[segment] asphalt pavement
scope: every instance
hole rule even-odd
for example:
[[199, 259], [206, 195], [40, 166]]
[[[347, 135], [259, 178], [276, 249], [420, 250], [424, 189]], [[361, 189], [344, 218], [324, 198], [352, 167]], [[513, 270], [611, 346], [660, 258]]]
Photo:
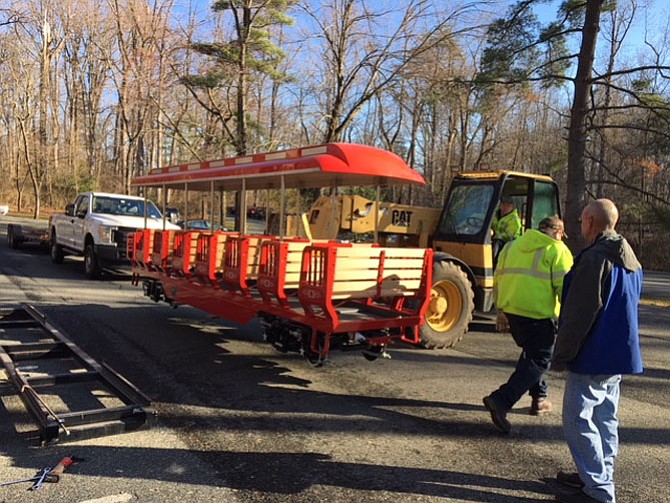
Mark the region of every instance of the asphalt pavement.
[[[498, 434], [480, 400], [508, 377], [519, 353], [508, 335], [494, 333], [490, 317], [477, 317], [463, 341], [451, 351], [427, 351], [404, 346], [390, 348], [392, 359], [369, 362], [354, 353], [333, 353], [329, 366], [314, 368], [298, 355], [280, 353], [263, 343], [258, 322], [239, 327], [185, 306], [175, 310], [149, 301], [124, 275], [110, 275], [100, 283], [84, 280], [81, 259], [69, 258], [60, 266], [52, 265], [45, 250], [12, 250], [0, 247], [0, 306], [32, 303], [66, 331], [69, 337], [96, 360], [106, 362], [152, 398], [160, 419], [154, 429], [39, 448], [33, 442], [34, 426], [9, 382], [0, 382], [0, 482], [27, 477], [71, 454], [84, 459], [70, 468], [59, 482], [31, 492], [25, 483], [0, 488], [0, 503], [46, 502], [84, 503], [209, 501], [293, 503], [332, 502], [488, 502], [499, 503], [552, 501], [556, 485], [553, 478], [558, 469], [571, 469], [570, 457], [562, 437], [560, 414], [563, 379], [560, 374], [550, 373], [551, 397], [557, 412], [540, 418], [528, 415], [529, 399], [523, 399], [509, 416], [514, 428], [510, 437]], [[670, 503], [667, 474], [670, 470], [670, 413], [664, 405], [670, 400], [670, 309], [647, 301], [640, 309], [645, 375], [624, 379], [621, 407], [621, 450], [616, 469], [619, 503]], [[644, 288], [645, 299], [669, 299], [670, 274], [647, 272]], [[5, 218], [0, 218], [0, 246], [3, 242]]]

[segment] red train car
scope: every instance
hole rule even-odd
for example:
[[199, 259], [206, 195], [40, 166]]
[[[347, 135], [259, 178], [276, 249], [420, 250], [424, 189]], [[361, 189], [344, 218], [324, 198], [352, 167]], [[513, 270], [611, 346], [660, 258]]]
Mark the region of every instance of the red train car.
[[[175, 305], [187, 304], [232, 321], [244, 323], [260, 316], [266, 340], [281, 351], [297, 351], [316, 365], [322, 365], [332, 349], [360, 350], [367, 359], [374, 360], [385, 352], [387, 345], [396, 340], [419, 344], [419, 332], [430, 296], [433, 251], [425, 248], [390, 248], [375, 244], [312, 240], [307, 237], [287, 236], [285, 191], [294, 188], [357, 186], [375, 186], [425, 183], [422, 177], [397, 156], [384, 150], [358, 144], [326, 144], [316, 146], [161, 168], [132, 181], [134, 185], [148, 191], [152, 188], [203, 192], [213, 195], [227, 190], [240, 193], [239, 229], [234, 231], [140, 230], [128, 241], [128, 255], [132, 262], [134, 283], [143, 285], [146, 296]], [[247, 232], [245, 191], [260, 189], [279, 190], [278, 234]], [[308, 227], [303, 234], [309, 236]]]

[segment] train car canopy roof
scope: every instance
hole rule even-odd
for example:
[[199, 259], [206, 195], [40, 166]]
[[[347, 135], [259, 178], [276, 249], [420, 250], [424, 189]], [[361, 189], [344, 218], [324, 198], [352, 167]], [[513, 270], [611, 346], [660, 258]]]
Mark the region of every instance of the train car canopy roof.
[[331, 143], [319, 145], [225, 159], [190, 163], [154, 169], [149, 174], [132, 179], [131, 185], [139, 187], [162, 187], [183, 188], [186, 184], [189, 190], [222, 190], [261, 189], [280, 188], [282, 184], [286, 188], [307, 188], [349, 186], [365, 186], [411, 184], [425, 184], [423, 177], [411, 168], [398, 156], [388, 151], [364, 145], [344, 143]]

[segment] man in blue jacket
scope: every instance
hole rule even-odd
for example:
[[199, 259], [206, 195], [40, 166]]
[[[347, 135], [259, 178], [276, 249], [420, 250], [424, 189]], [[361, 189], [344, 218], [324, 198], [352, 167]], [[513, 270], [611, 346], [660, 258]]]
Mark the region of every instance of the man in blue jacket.
[[556, 499], [561, 502], [577, 503], [586, 502], [616, 503], [613, 477], [614, 463], [618, 449], [618, 421], [617, 414], [622, 374], [637, 374], [643, 371], [638, 330], [638, 309], [642, 283], [642, 268], [628, 242], [614, 230], [619, 212], [613, 202], [607, 199], [598, 199], [588, 204], [582, 212], [581, 221], [582, 235], [591, 244], [577, 256], [572, 270], [565, 277], [559, 328], [552, 367], [556, 371], [568, 370], [563, 405], [563, 424], [565, 436], [578, 473], [559, 472], [556, 479], [573, 490], [557, 494]]

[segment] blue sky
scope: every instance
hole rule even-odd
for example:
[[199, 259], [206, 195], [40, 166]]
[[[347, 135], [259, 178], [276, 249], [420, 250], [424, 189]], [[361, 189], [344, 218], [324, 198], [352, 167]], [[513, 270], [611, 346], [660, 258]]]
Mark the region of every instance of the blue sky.
[[[670, 3], [666, 0], [637, 0], [639, 14], [634, 29], [634, 34], [635, 43], [642, 43], [645, 31], [650, 34], [654, 34], [666, 29], [669, 23]], [[205, 19], [211, 16], [210, 6], [213, 4], [213, 0], [177, 0], [177, 4], [183, 13], [191, 5], [197, 12], [200, 19]], [[554, 19], [560, 0], [547, 0], [536, 7], [536, 11], [541, 20], [546, 21]], [[501, 8], [496, 8], [494, 3], [495, 12], [504, 13], [507, 7], [516, 2], [505, 0], [498, 0], [497, 5]], [[619, 0], [620, 5], [624, 5], [633, 0]], [[311, 4], [324, 3], [319, 0], [311, 0]], [[377, 0], [366, 0], [366, 4], [374, 4]]]
[[[619, 55], [620, 60], [640, 61], [644, 59], [643, 52], [650, 53], [645, 44], [645, 37], [658, 48], [670, 52], [670, 41], [663, 41], [663, 34], [668, 31], [670, 7], [668, 0], [617, 0], [621, 6], [626, 6], [634, 2], [638, 5], [636, 19], [626, 40], [624, 49]], [[176, 0], [179, 10], [178, 16], [182, 17], [189, 8], [196, 10], [196, 18], [201, 21], [201, 36], [206, 38], [210, 29], [208, 25], [212, 18], [211, 6], [213, 0]], [[547, 0], [534, 7], [541, 21], [548, 22], [556, 18], [557, 9], [561, 2], [560, 0]], [[512, 0], [494, 0], [487, 3], [482, 2], [489, 14], [500, 16], [505, 14], [509, 6], [516, 2]], [[601, 52], [610, 50], [602, 32], [598, 47]], [[387, 4], [384, 0], [361, 0], [368, 5], [372, 5], [376, 3]], [[319, 5], [326, 2], [319, 0], [307, 0], [313, 5]], [[573, 38], [573, 43], [577, 49], [579, 43], [577, 38]], [[435, 0], [436, 4], [445, 5], [444, 0]], [[603, 19], [603, 29], [608, 15], [604, 14]], [[456, 4], [467, 0], [450, 0]], [[296, 35], [299, 27], [294, 27]]]
[[[667, 29], [668, 23], [668, 19], [669, 5], [667, 0], [637, 0], [637, 9], [636, 18], [633, 24], [630, 35], [627, 41], [630, 46], [640, 46], [644, 44], [645, 34], [652, 39], [657, 39], [660, 33]], [[548, 1], [536, 7], [536, 11], [540, 19], [545, 22], [555, 19], [557, 9], [561, 2], [559, 1]], [[619, 0], [620, 6], [629, 5], [632, 0]], [[604, 21], [607, 17], [607, 13], [600, 19]], [[509, 5], [513, 2], [502, 2]]]

